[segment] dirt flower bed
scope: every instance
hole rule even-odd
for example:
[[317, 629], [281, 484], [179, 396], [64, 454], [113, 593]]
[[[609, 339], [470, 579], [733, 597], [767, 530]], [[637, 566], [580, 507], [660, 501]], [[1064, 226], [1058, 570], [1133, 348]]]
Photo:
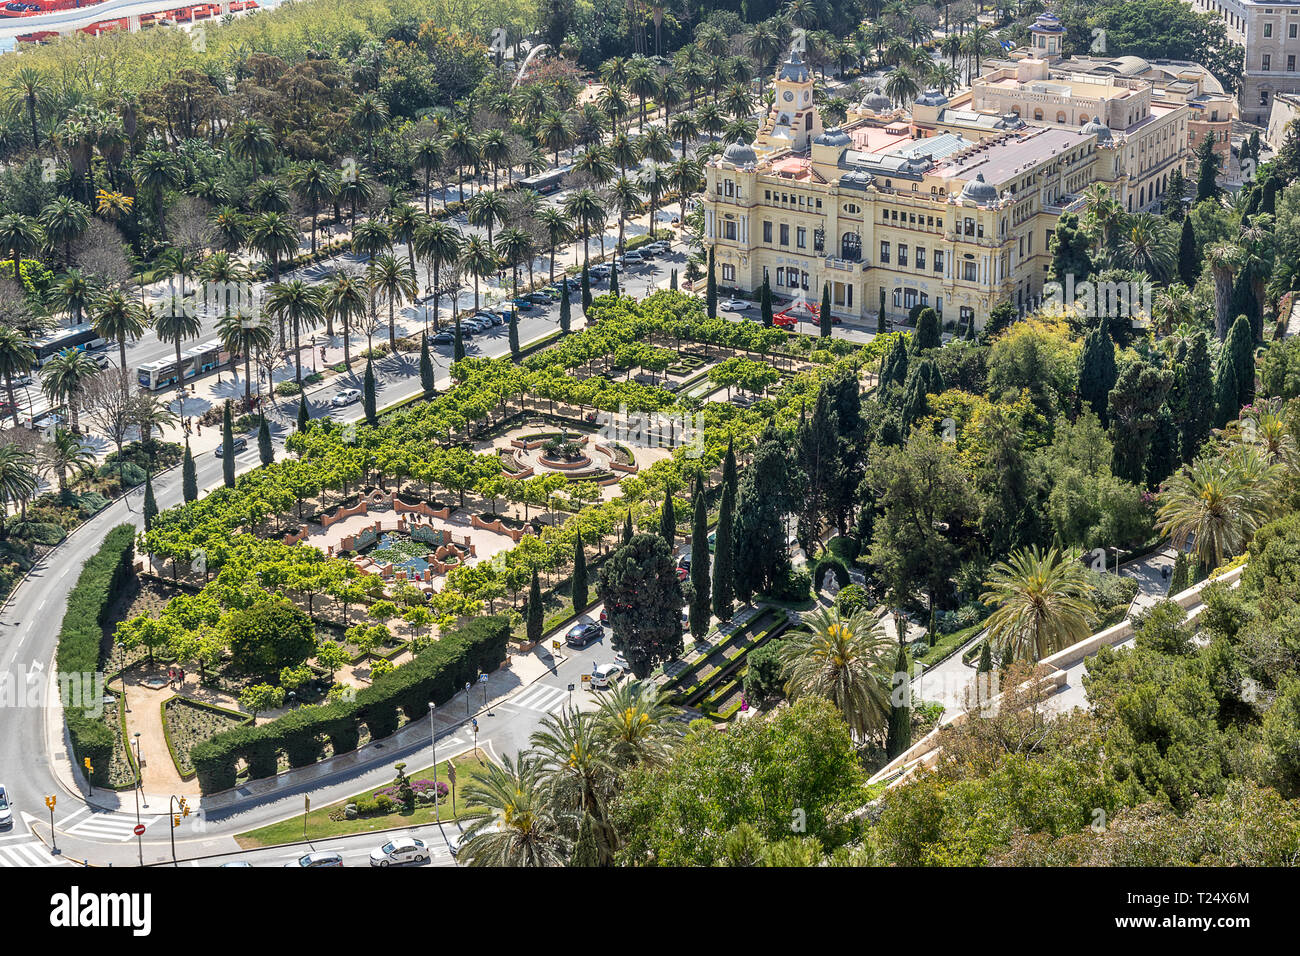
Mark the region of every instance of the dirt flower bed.
[[249, 717], [197, 704], [180, 697], [173, 697], [163, 704], [164, 725], [173, 758], [179, 773], [185, 778], [194, 773], [194, 768], [190, 760], [190, 752], [194, 746], [218, 733], [247, 722]]

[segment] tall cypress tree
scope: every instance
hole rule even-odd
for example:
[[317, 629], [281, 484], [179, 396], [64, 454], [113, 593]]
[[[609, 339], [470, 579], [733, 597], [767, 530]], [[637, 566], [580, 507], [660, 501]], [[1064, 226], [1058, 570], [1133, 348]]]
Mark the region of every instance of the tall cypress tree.
[[576, 534], [575, 539], [574, 570], [572, 575], [571, 592], [575, 613], [586, 607], [589, 598], [588, 591], [588, 582], [584, 548], [581, 536]]
[[774, 324], [773, 317], [773, 311], [771, 291], [768, 279], [765, 277], [760, 288], [760, 302], [761, 318], [763, 326], [767, 328], [772, 328]]
[[620, 295], [618, 276], [618, 266], [616, 261], [611, 265], [610, 286], [610, 294], [616, 297]]
[[925, 307], [918, 314], [916, 332], [912, 341], [912, 347], [914, 354], [942, 346], [942, 336], [941, 326], [936, 312], [931, 307]]
[[584, 315], [590, 308], [592, 299], [589, 270], [587, 262], [584, 259], [581, 275], [581, 299]]
[[667, 543], [671, 553], [675, 553], [676, 547], [676, 526], [675, 511], [672, 494], [670, 492], [666, 494], [661, 513], [659, 530], [661, 535]]
[[543, 610], [539, 575], [535, 568], [532, 574], [526, 611], [526, 638], [528, 642], [533, 643], [541, 640], [543, 633], [544, 614]]
[[575, 843], [567, 865], [571, 867], [600, 867], [600, 856], [594, 832], [591, 815], [584, 812], [577, 839]]
[[1186, 181], [1180, 166], [1176, 166], [1170, 174], [1167, 191], [1168, 197], [1165, 201], [1166, 208], [1165, 212], [1167, 217], [1173, 221], [1182, 221], [1185, 217], [1185, 210], [1183, 204], [1186, 193]]
[[732, 558], [732, 534], [735, 494], [734, 485], [724, 480], [721, 494], [719, 516], [715, 529], [715, 553], [713, 563], [712, 602], [713, 614], [720, 620], [731, 620], [735, 592], [734, 588]]
[[274, 450], [267, 417], [262, 415], [258, 433], [259, 458], [262, 465], [269, 465], [274, 459]]
[[[901, 703], [891, 703], [886, 745], [886, 756], [891, 759], [906, 751], [911, 745], [911, 714], [910, 699]], [[909, 668], [905, 648], [900, 644], [896, 657], [895, 674], [908, 674]], [[902, 688], [911, 688], [907, 682], [902, 682]]]
[[1190, 289], [1194, 287], [1201, 270], [1201, 264], [1197, 255], [1195, 234], [1190, 217], [1185, 217], [1182, 223], [1178, 251], [1178, 275], [1182, 282]]
[[992, 655], [990, 642], [986, 638], [981, 647], [977, 669], [977, 673], [990, 673], [993, 667]]
[[430, 398], [436, 395], [436, 383], [434, 369], [430, 352], [427, 332], [421, 332], [420, 376], [422, 388], [425, 398]]
[[877, 320], [877, 334], [886, 334], [888, 331], [888, 321], [886, 315], [886, 293], [883, 287], [879, 290], [879, 304]]
[[567, 285], [560, 300], [559, 326], [562, 332], [567, 333], [571, 331], [571, 307], [569, 291]]
[[146, 532], [151, 529], [153, 520], [159, 512], [152, 484], [152, 474], [147, 472], [146, 477], [143, 507], [144, 528]]
[[716, 318], [718, 301], [717, 288], [715, 272], [715, 257], [714, 248], [710, 247], [707, 258], [706, 303], [706, 313], [709, 318]]
[[512, 308], [510, 313], [508, 327], [508, 338], [511, 356], [515, 362], [519, 362], [520, 352], [520, 347], [518, 327], [517, 310]]
[[1183, 389], [1185, 393], [1186, 411], [1180, 423], [1180, 449], [1182, 462], [1190, 463], [1210, 433], [1215, 415], [1215, 384], [1209, 352], [1207, 335], [1203, 330], [1193, 335], [1184, 365]]
[[1078, 371], [1078, 394], [1081, 402], [1091, 408], [1104, 426], [1108, 420], [1108, 397], [1118, 378], [1118, 370], [1115, 358], [1114, 344], [1110, 336], [1108, 318], [1103, 315], [1098, 325], [1087, 333], [1077, 361]]
[[310, 409], [306, 400], [305, 395], [301, 395], [297, 412], [296, 425], [298, 431], [302, 431], [306, 429], [310, 418]]
[[1220, 354], [1216, 370], [1214, 388], [1215, 410], [1213, 422], [1215, 428], [1222, 428], [1238, 416], [1240, 409], [1238, 402], [1239, 390], [1236, 371], [1236, 367], [1225, 348]]
[[1206, 136], [1197, 147], [1195, 152], [1198, 162], [1198, 175], [1195, 202], [1199, 203], [1207, 199], [1217, 199], [1221, 191], [1217, 184], [1216, 180], [1220, 167], [1220, 160], [1213, 150], [1213, 137]]
[[733, 441], [729, 440], [723, 463], [722, 480], [724, 487], [730, 488], [734, 500], [738, 485], [738, 478], [737, 463]]
[[672, 268], [670, 275], [670, 283], [669, 288], [673, 291], [678, 291], [679, 288], [678, 283], [678, 269]]
[[377, 404], [376, 387], [371, 358], [367, 357], [363, 380], [363, 404], [366, 421], [373, 427], [377, 424]]
[[183, 498], [186, 503], [190, 503], [198, 499], [196, 467], [187, 438], [182, 465]]
[[462, 361], [466, 356], [466, 352], [463, 339], [461, 324], [459, 316], [456, 316], [454, 334], [453, 357], [453, 361]]
[[691, 543], [691, 558], [690, 579], [694, 592], [689, 612], [690, 631], [697, 642], [708, 632], [711, 610], [710, 577], [710, 566], [707, 531], [707, 508], [702, 490], [697, 486], [695, 497]]
[[819, 314], [819, 336], [825, 338], [831, 336], [832, 332], [831, 297], [829, 283], [824, 283], [821, 304]]
[[1234, 366], [1237, 389], [1238, 408], [1246, 406], [1253, 401], [1254, 395], [1255, 366], [1254, 361], [1254, 343], [1252, 329], [1249, 318], [1239, 314], [1230, 330], [1221, 356], [1230, 358]]
[[223, 422], [222, 426], [223, 446], [223, 480], [226, 487], [234, 487], [235, 481], [235, 456], [232, 413], [230, 400], [226, 400], [223, 407]]
[[631, 509], [627, 510], [623, 533], [623, 544], [629, 543], [634, 535], [634, 529]]

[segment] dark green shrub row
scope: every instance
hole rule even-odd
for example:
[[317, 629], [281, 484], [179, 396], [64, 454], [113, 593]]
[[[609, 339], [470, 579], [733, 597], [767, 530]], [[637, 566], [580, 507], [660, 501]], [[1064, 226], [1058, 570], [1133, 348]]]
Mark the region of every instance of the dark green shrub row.
[[[61, 674], [92, 675], [99, 669], [99, 654], [106, 617], [114, 595], [122, 589], [131, 576], [135, 530], [132, 525], [124, 524], [113, 528], [105, 538], [100, 550], [85, 563], [76, 585], [69, 595], [58, 641], [56, 667]], [[70, 706], [73, 702], [65, 700], [64, 714], [72, 744], [75, 764], [81, 766], [88, 757], [93, 768], [92, 783], [107, 786], [108, 772], [113, 750], [112, 732], [102, 720], [87, 715], [83, 709]], [[76, 682], [66, 681], [63, 686], [74, 686]], [[91, 686], [83, 681], [80, 686]]]
[[467, 682], [475, 681], [479, 671], [492, 672], [505, 660], [509, 623], [504, 616], [475, 618], [458, 632], [447, 634], [418, 654], [413, 660], [375, 679], [374, 683], [357, 694], [355, 700], [301, 707], [259, 727], [239, 727], [219, 734], [195, 746], [190, 754], [203, 793], [211, 793], [235, 786], [239, 760], [246, 761], [250, 778], [273, 776], [277, 769], [278, 753], [283, 751], [291, 767], [309, 766], [320, 759], [327, 739], [336, 755], [357, 749], [363, 723], [373, 739], [385, 738], [397, 730], [403, 713], [410, 722], [427, 714], [429, 702], [444, 704]]

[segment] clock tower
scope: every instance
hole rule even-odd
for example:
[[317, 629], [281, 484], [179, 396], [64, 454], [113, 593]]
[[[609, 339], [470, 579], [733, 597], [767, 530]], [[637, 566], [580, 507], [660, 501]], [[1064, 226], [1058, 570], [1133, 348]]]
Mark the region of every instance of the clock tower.
[[813, 138], [822, 132], [821, 119], [813, 103], [813, 82], [811, 73], [797, 51], [791, 51], [788, 59], [779, 66], [774, 82], [775, 98], [770, 117], [771, 130], [767, 137], [774, 146], [781, 146], [797, 152], [807, 151]]

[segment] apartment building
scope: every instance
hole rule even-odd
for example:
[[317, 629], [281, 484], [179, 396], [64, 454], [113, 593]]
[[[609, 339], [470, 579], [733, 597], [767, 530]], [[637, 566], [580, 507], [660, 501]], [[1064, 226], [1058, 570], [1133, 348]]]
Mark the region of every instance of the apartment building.
[[1268, 125], [1275, 96], [1281, 93], [1300, 93], [1300, 2], [1257, 2], [1253, 0], [1188, 0], [1196, 11], [1217, 15], [1225, 24], [1229, 38], [1245, 48], [1245, 61], [1241, 88], [1238, 95], [1241, 117], [1247, 122], [1262, 126]]

